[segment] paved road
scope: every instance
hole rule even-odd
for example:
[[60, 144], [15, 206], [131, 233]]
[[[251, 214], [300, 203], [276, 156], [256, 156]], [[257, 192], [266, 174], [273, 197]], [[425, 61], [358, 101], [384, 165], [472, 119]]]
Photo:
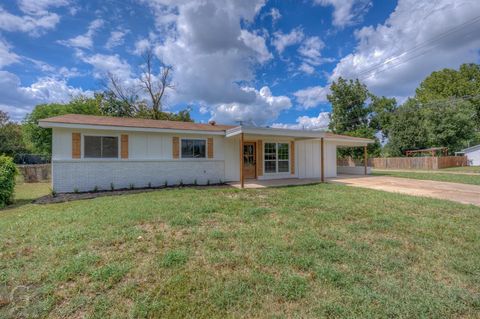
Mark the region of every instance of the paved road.
[[422, 180], [385, 176], [342, 175], [338, 177], [328, 179], [329, 182], [337, 183], [351, 186], [367, 188], [411, 195], [429, 197], [454, 201], [466, 204], [472, 204], [480, 207], [480, 186], [456, 183]]

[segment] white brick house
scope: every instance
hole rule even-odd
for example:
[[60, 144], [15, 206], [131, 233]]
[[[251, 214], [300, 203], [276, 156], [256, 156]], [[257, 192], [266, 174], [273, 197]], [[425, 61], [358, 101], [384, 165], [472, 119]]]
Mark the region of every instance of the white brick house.
[[89, 191], [95, 189], [139, 187], [197, 183], [201, 184], [236, 181], [242, 181], [246, 179], [317, 178], [321, 180], [327, 177], [333, 177], [337, 175], [336, 150], [338, 146], [365, 146], [373, 141], [368, 139], [349, 137], [321, 131], [311, 131], [223, 125], [151, 120], [128, 118], [119, 118], [69, 114], [41, 120], [40, 126], [52, 129], [52, 187], [57, 192]]

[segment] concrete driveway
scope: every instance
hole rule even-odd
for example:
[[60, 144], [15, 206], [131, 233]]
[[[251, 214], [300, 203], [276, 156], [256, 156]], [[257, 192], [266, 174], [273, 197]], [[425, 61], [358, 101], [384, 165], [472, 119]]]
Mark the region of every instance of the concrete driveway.
[[455, 183], [413, 179], [385, 176], [342, 175], [337, 177], [328, 179], [329, 182], [352, 186], [405, 194], [417, 196], [421, 196], [442, 199], [480, 206], [480, 186], [474, 185]]

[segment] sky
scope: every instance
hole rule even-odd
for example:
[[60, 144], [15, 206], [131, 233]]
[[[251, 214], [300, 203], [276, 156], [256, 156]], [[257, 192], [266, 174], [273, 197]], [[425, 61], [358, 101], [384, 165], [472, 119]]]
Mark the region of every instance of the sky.
[[[329, 85], [339, 77], [360, 79], [372, 93], [396, 98], [400, 102], [413, 95], [418, 84], [433, 71], [445, 68], [457, 68], [464, 63], [478, 63], [480, 47], [480, 1], [476, 0], [268, 0], [101, 0], [93, 1], [71, 0], [0, 0], [0, 109], [8, 112], [12, 119], [20, 121], [39, 103], [66, 102], [78, 95], [92, 96], [94, 92], [105, 89], [107, 73], [112, 73], [126, 86], [137, 86], [145, 51], [151, 50], [159, 60], [173, 68], [172, 80], [175, 89], [168, 90], [163, 109], [172, 112], [189, 108], [195, 122], [248, 123], [254, 125], [303, 129], [324, 128], [328, 123], [331, 106], [328, 102]], [[157, 63], [156, 74], [160, 71]]]

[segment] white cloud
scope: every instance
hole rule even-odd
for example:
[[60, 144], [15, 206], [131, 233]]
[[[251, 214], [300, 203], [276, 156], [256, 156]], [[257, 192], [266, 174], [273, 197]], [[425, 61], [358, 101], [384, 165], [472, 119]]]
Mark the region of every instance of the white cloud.
[[300, 65], [299, 70], [307, 74], [313, 74], [315, 72], [315, 68], [309, 64], [304, 62]]
[[10, 44], [5, 41], [1, 38], [0, 39], [0, 68], [14, 63], [19, 62], [20, 58], [18, 55], [11, 51], [11, 47]]
[[[187, 2], [165, 1], [158, 1], [154, 2], [153, 10], [160, 10], [159, 15], [166, 10], [175, 13], [175, 19], [170, 19], [166, 39], [161, 42], [153, 43], [155, 53], [166, 63], [174, 67], [173, 80], [176, 86], [176, 91], [172, 93], [172, 101], [193, 102], [198, 102], [203, 105], [224, 105], [224, 109], [231, 108], [241, 108], [259, 102], [255, 91], [242, 89], [242, 87], [251, 87], [255, 77], [255, 66], [265, 63], [271, 59], [271, 54], [265, 44], [265, 37], [257, 30], [250, 30], [246, 28], [256, 16], [263, 5], [264, 0], [250, 0], [246, 1], [230, 0], [220, 2], [212, 0]], [[157, 6], [174, 3], [174, 9], [159, 8]], [[217, 116], [230, 112], [217, 112]], [[149, 37], [150, 43], [154, 42]]]
[[99, 29], [103, 26], [104, 22], [102, 19], [94, 19], [89, 25], [88, 29], [86, 33], [67, 40], [60, 40], [57, 42], [66, 46], [77, 48], [87, 49], [91, 49], [93, 46], [93, 37]]
[[371, 0], [314, 0], [314, 4], [325, 6], [333, 6], [334, 10], [333, 15], [333, 25], [337, 27], [343, 27], [355, 24], [361, 21], [363, 17], [363, 15], [367, 12], [371, 5]]
[[97, 78], [104, 78], [107, 73], [111, 73], [124, 80], [125, 81], [131, 80], [132, 76], [132, 71], [130, 65], [117, 54], [111, 55], [99, 54], [89, 55], [87, 56], [79, 52], [78, 56], [82, 61], [89, 64], [93, 66], [94, 70], [94, 76]]
[[260, 63], [264, 63], [269, 60], [274, 56], [269, 52], [267, 47], [265, 43], [265, 38], [259, 35], [250, 32], [246, 30], [241, 30], [240, 38], [244, 43], [248, 47], [253, 50], [258, 54], [257, 58]]
[[115, 30], [110, 33], [110, 36], [105, 46], [107, 49], [111, 49], [118, 46], [123, 44], [124, 43], [124, 39], [125, 35], [129, 32], [126, 30]]
[[355, 33], [358, 42], [354, 52], [346, 56], [338, 63], [333, 72], [331, 79], [335, 79], [341, 76], [347, 78], [360, 78], [375, 94], [402, 97], [412, 95], [416, 86], [433, 71], [445, 68], [456, 68], [463, 63], [479, 61], [478, 49], [480, 45], [480, 39], [477, 35], [480, 21], [471, 22], [480, 12], [480, 1], [460, 0], [456, 1], [442, 0], [435, 2], [422, 2], [414, 0], [400, 0], [396, 8], [384, 24], [364, 27]]
[[294, 45], [299, 43], [303, 40], [304, 36], [304, 34], [301, 28], [297, 27], [289, 32], [290, 33], [285, 34], [280, 31], [276, 32], [273, 34], [274, 38], [272, 41], [272, 43], [275, 47], [278, 53], [280, 54], [289, 46]]
[[325, 46], [324, 42], [317, 36], [313, 36], [306, 39], [302, 44], [298, 50], [298, 52], [305, 62], [316, 66], [322, 63], [321, 55], [321, 51]]
[[21, 120], [26, 114], [32, 110], [34, 106], [41, 103], [62, 102], [67, 102], [73, 97], [80, 95], [92, 96], [93, 92], [80, 89], [69, 86], [65, 80], [60, 80], [49, 77], [44, 77], [40, 78], [35, 82], [29, 86], [22, 86], [19, 78], [15, 75], [6, 71], [0, 71], [0, 109], [8, 112], [14, 120]]
[[19, 16], [12, 14], [6, 11], [0, 6], [0, 29], [11, 32], [17, 31], [24, 32], [28, 33], [33, 36], [38, 36], [42, 34], [47, 30], [54, 29], [57, 24], [60, 20], [60, 18], [57, 14], [53, 13], [47, 13], [43, 15], [39, 16], [28, 16], [30, 15]]
[[18, 3], [19, 8], [26, 14], [38, 16], [39, 15], [47, 15], [49, 7], [60, 7], [68, 5], [71, 2], [67, 0], [19, 0]]
[[328, 129], [328, 125], [330, 121], [330, 112], [320, 112], [318, 116], [316, 117], [301, 116], [296, 119], [296, 123], [292, 124], [276, 123], [271, 126], [277, 128], [282, 128], [302, 130], [324, 130]]
[[274, 23], [279, 20], [282, 16], [280, 12], [277, 8], [271, 8], [270, 12], [269, 13], [270, 17], [271, 16], [273, 23]]
[[301, 108], [307, 109], [315, 107], [322, 103], [327, 103], [327, 94], [329, 94], [329, 87], [315, 86], [311, 87], [305, 89], [299, 90], [294, 93], [294, 95]]
[[135, 47], [133, 51], [133, 54], [138, 55], [140, 55], [144, 53], [152, 47], [152, 45], [149, 39], [143, 38], [145, 39], [141, 39], [135, 42]]
[[241, 121], [253, 125], [262, 125], [276, 119], [281, 112], [290, 108], [291, 106], [291, 102], [289, 98], [285, 96], [273, 96], [269, 88], [267, 87], [263, 87], [258, 91], [253, 88], [247, 87], [249, 88], [241, 88], [246, 92], [252, 93], [255, 97], [253, 102], [247, 104], [237, 103], [219, 104], [209, 108], [212, 115], [212, 119], [224, 123], [233, 123]]

